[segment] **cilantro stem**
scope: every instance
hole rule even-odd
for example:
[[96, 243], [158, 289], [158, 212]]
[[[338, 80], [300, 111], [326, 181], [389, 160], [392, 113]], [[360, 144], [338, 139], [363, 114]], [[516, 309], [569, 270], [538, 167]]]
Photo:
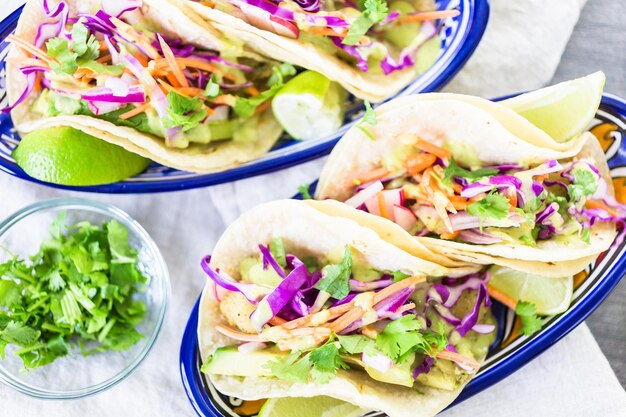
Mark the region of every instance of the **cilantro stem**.
[[28, 307], [26, 311], [30, 313], [31, 312], [32, 312], [48, 301], [50, 298], [50, 296], [44, 296], [46, 297], [42, 297], [39, 301], [32, 305]]
[[63, 334], [66, 333], [66, 330], [60, 328], [52, 324], [46, 322], [42, 324], [41, 327], [43, 330], [47, 330], [49, 331]]
[[39, 344], [23, 348], [15, 350], [13, 354], [19, 355], [43, 348], [47, 348], [47, 344], [43, 343]]
[[116, 322], [117, 321], [114, 317], [113, 319], [109, 320], [102, 330], [101, 331], [98, 336], [98, 341], [101, 343], [105, 340], [108, 334]]
[[21, 279], [29, 283], [30, 284], [35, 284], [35, 280], [30, 276], [21, 271], [14, 268], [10, 270], [10, 272], [15, 275], [20, 279]]

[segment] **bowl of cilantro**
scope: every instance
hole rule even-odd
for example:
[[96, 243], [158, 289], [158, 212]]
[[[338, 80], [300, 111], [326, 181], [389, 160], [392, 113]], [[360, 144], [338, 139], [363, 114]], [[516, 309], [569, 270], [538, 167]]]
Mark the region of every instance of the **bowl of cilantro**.
[[25, 394], [44, 399], [75, 399], [98, 393], [123, 380], [137, 368], [153, 347], [162, 329], [170, 295], [169, 274], [164, 260], [156, 244], [142, 227], [126, 213], [114, 206], [82, 199], [69, 198], [43, 201], [24, 208], [0, 223], [0, 381]]

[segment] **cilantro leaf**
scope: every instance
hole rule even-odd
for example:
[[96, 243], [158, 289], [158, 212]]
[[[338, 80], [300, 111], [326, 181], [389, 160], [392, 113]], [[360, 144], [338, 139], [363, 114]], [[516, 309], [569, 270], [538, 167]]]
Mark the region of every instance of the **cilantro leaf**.
[[291, 76], [296, 74], [296, 68], [292, 64], [288, 63], [283, 63], [278, 66], [272, 67], [272, 74], [268, 80], [267, 85], [270, 87], [277, 85], [283, 85], [285, 77]]
[[344, 45], [355, 45], [359, 43], [361, 37], [367, 33], [371, 27], [387, 18], [389, 12], [389, 8], [386, 0], [365, 0], [363, 4], [364, 10], [360, 16], [354, 21], [351, 24], [347, 35], [342, 42]]
[[207, 115], [207, 111], [202, 100], [197, 97], [187, 97], [177, 93], [174, 91], [170, 91], [167, 96], [169, 105], [167, 109], [168, 116], [163, 121], [164, 126], [168, 128], [179, 127], [185, 132], [199, 125]]
[[516, 306], [515, 312], [521, 321], [520, 333], [524, 335], [529, 336], [535, 333], [541, 329], [544, 323], [544, 320], [538, 317], [536, 311], [536, 306], [531, 303], [523, 301], [519, 301]]
[[300, 360], [301, 352], [293, 352], [285, 356], [269, 362], [263, 366], [264, 368], [269, 369], [272, 375], [280, 379], [297, 382], [308, 383], [310, 371], [312, 367], [307, 355]]
[[57, 60], [59, 62], [51, 62], [51, 67], [57, 74], [74, 74], [78, 66], [77, 62], [78, 54], [70, 50], [69, 41], [64, 38], [53, 38], [46, 41], [47, 54]]
[[205, 96], [210, 99], [216, 98], [217, 97], [221, 94], [221, 90], [215, 74], [213, 74], [207, 85], [205, 89]]
[[376, 337], [376, 344], [379, 349], [397, 363], [403, 362], [411, 353], [418, 352], [429, 356], [433, 356], [447, 345], [447, 339], [442, 332], [434, 332], [431, 330], [422, 331], [422, 326], [414, 314], [409, 314], [397, 320], [390, 322], [380, 334]]
[[312, 374], [313, 378], [317, 383], [324, 384], [329, 382], [336, 374], [338, 369], [349, 369], [349, 367], [341, 358], [339, 353], [338, 342], [330, 342], [310, 352], [309, 359], [313, 366], [313, 370]]
[[40, 332], [19, 322], [11, 320], [4, 329], [0, 331], [0, 336], [9, 343], [13, 343], [20, 346], [28, 346], [33, 345], [38, 338], [39, 338]]
[[309, 191], [310, 185], [311, 184], [305, 184], [298, 186], [298, 191], [304, 201], [305, 200], [312, 199], [312, 197]]
[[343, 336], [339, 335], [337, 338], [340, 344], [342, 349], [346, 352], [350, 354], [355, 354], [364, 353], [372, 355], [376, 354], [378, 352], [376, 348], [376, 342], [372, 339], [368, 337], [361, 335], [355, 335]]
[[350, 290], [349, 279], [352, 272], [352, 258], [349, 245], [346, 245], [343, 259], [340, 264], [327, 265], [322, 270], [322, 277], [314, 288], [329, 293], [332, 298], [341, 299], [347, 296]]
[[369, 130], [365, 125], [366, 123], [372, 126], [376, 126], [377, 122], [376, 114], [368, 100], [365, 100], [364, 103], [365, 108], [365, 112], [360, 123], [356, 127], [364, 133], [370, 140], [375, 141], [376, 139], [375, 137]]
[[454, 157], [451, 157], [448, 167], [445, 169], [443, 179], [442, 178], [443, 183], [449, 185], [454, 177], [459, 177], [472, 179], [476, 179], [495, 175], [499, 172], [497, 169], [483, 168], [471, 171], [463, 168], [458, 165], [454, 159]]
[[253, 115], [257, 108], [261, 105], [275, 96], [282, 87], [282, 85], [278, 84], [268, 89], [253, 97], [247, 98], [238, 97], [233, 108], [234, 112], [241, 118], [247, 118]]
[[280, 238], [274, 238], [270, 243], [270, 251], [272, 255], [279, 265], [283, 267], [287, 267], [286, 255], [282, 239]]
[[22, 298], [19, 285], [11, 280], [5, 280], [0, 278], [0, 306], [6, 307], [10, 307], [15, 304], [19, 304]]
[[72, 32], [72, 50], [78, 55], [82, 61], [89, 61], [94, 60], [99, 57], [99, 43], [94, 36], [90, 34], [88, 30], [82, 23], [78, 22], [73, 25]]
[[587, 169], [574, 169], [573, 174], [574, 179], [573, 183], [568, 185], [568, 190], [571, 202], [576, 202], [582, 198], [592, 195], [597, 191], [598, 185], [598, 181], [596, 175], [591, 171]]
[[507, 217], [510, 206], [509, 200], [504, 196], [494, 191], [485, 196], [482, 200], [477, 201], [467, 206], [467, 212], [472, 215], [479, 217], [482, 221], [487, 218], [503, 219]]

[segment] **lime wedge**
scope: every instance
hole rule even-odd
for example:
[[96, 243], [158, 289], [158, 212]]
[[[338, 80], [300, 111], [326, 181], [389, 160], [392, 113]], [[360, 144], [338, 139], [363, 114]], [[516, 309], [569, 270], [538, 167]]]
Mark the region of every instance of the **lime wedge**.
[[37, 130], [27, 134], [22, 139], [12, 155], [19, 166], [29, 175], [39, 180], [56, 184], [78, 186], [96, 185], [116, 182], [142, 172], [149, 165], [150, 160], [78, 130], [68, 127], [58, 127]]
[[332, 82], [324, 76], [316, 72], [306, 71], [301, 73], [286, 83], [284, 87], [277, 93], [272, 102], [273, 114], [289, 135], [296, 139], [305, 140], [316, 138], [333, 132], [340, 127], [343, 122], [343, 111], [346, 94], [339, 84]]
[[513, 110], [547, 133], [557, 142], [565, 142], [583, 131], [587, 127], [594, 117], [600, 104], [605, 80], [604, 72], [599, 71], [588, 76], [565, 82], [524, 94], [500, 102]]
[[556, 278], [551, 278], [517, 271], [502, 267], [492, 267], [490, 270], [490, 276], [489, 285], [501, 291], [516, 301], [524, 301], [532, 303], [536, 306], [537, 313], [541, 315], [553, 315], [561, 313], [567, 310], [571, 304], [573, 292], [573, 277], [571, 276]]
[[299, 398], [293, 397], [268, 399], [260, 411], [257, 417], [357, 417], [363, 414], [364, 411], [352, 404], [329, 397], [321, 396], [309, 398]]

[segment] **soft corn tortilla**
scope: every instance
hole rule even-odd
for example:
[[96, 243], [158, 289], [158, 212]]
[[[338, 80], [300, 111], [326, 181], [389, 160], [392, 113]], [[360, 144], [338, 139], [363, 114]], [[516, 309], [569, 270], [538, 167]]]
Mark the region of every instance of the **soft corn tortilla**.
[[[256, 137], [248, 141], [237, 141], [233, 140], [203, 144], [192, 144], [186, 149], [169, 148], [165, 144], [165, 139], [137, 131], [129, 127], [117, 126], [110, 122], [87, 116], [75, 115], [67, 115], [45, 118], [31, 111], [30, 107], [36, 98], [36, 94], [32, 94], [10, 113], [16, 129], [20, 135], [42, 128], [66, 126], [74, 128], [170, 167], [193, 172], [213, 172], [225, 170], [255, 159], [267, 153], [281, 135], [282, 129], [269, 110], [247, 121], [256, 132]], [[212, 50], [232, 51], [237, 48], [216, 31], [202, 28], [194, 16], [187, 17], [181, 10], [164, 0], [144, 0], [141, 10], [131, 12], [124, 15], [131, 21], [144, 20], [160, 32], [196, 46]], [[38, 0], [30, 0], [25, 6], [17, 26], [15, 35], [29, 42], [33, 42], [39, 25], [47, 19]], [[7, 92], [10, 103], [15, 103], [26, 86], [26, 79], [19, 70], [19, 64], [12, 61], [26, 58], [25, 54], [16, 47], [11, 47], [7, 64]], [[100, 0], [68, 0], [71, 15], [77, 12], [94, 12], [100, 9]], [[246, 56], [257, 57], [253, 54], [245, 53]]]
[[385, 75], [381, 73], [363, 72], [354, 65], [350, 65], [316, 45], [281, 36], [272, 32], [260, 29], [238, 18], [223, 12], [189, 0], [169, 0], [174, 4], [193, 14], [200, 16], [207, 21], [207, 28], [214, 28], [227, 35], [241, 40], [252, 49], [280, 61], [288, 62], [294, 65], [318, 72], [330, 79], [337, 82], [357, 97], [375, 102], [379, 102], [393, 96], [414, 80], [423, 66], [419, 62], [412, 67]]
[[[347, 218], [327, 216], [303, 202], [294, 200], [282, 200], [260, 205], [243, 215], [229, 226], [216, 245], [211, 260], [211, 266], [226, 272], [234, 278], [239, 279], [238, 265], [245, 257], [258, 254], [258, 243], [268, 243], [272, 238], [281, 237], [290, 252], [324, 255], [346, 244], [357, 250], [373, 268], [391, 270], [399, 270], [413, 275], [424, 274], [441, 276], [446, 273], [447, 269], [412, 256], [379, 238], [376, 233]], [[246, 400], [292, 396], [307, 397], [326, 395], [353, 403], [366, 410], [381, 410], [393, 417], [408, 417], [433, 416], [453, 401], [462, 390], [462, 386], [453, 391], [440, 390], [418, 384], [414, 389], [377, 382], [358, 370], [342, 371], [326, 385], [296, 383], [267, 377], [239, 377], [216, 375], [209, 375], [210, 380], [220, 392]], [[217, 324], [228, 324], [219, 311], [219, 303], [214, 297], [214, 285], [209, 281], [200, 302], [198, 336], [201, 355], [203, 362], [219, 347], [236, 344], [237, 342], [215, 331]], [[485, 358], [475, 358], [481, 362]]]
[[[352, 179], [378, 166], [385, 155], [394, 148], [405, 143], [400, 141], [399, 135], [408, 133], [440, 146], [446, 143], [456, 160], [489, 165], [512, 163], [525, 165], [541, 163], [551, 159], [565, 161], [574, 157], [591, 156], [612, 191], [612, 182], [604, 153], [593, 135], [585, 132], [567, 143], [558, 143], [525, 119], [506, 108], [477, 98], [448, 94], [424, 94], [426, 95], [404, 97], [377, 108], [377, 125], [367, 127], [377, 140], [372, 140], [358, 128], [350, 129], [336, 146], [323, 170], [317, 189], [316, 198], [344, 201], [353, 195], [355, 186]], [[590, 245], [574, 238], [562, 243], [552, 240], [538, 242], [536, 247], [512, 244], [475, 245], [425, 237], [413, 237], [387, 220], [338, 205], [322, 207], [323, 211], [356, 219], [361, 224], [374, 229], [383, 238], [418, 256], [424, 248], [457, 261], [485, 264], [496, 264], [548, 276], [570, 275], [580, 271], [596, 256], [610, 247], [616, 235], [615, 224], [597, 222], [590, 230]], [[420, 245], [409, 243], [414, 238]]]

